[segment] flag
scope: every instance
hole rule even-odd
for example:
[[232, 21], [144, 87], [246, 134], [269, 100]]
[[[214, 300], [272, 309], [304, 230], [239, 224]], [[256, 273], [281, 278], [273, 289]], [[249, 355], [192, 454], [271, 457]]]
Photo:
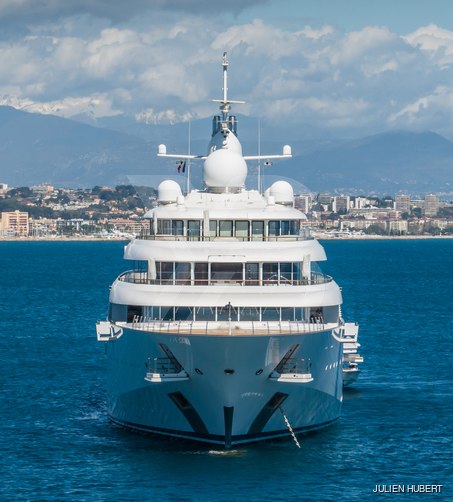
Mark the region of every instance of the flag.
[[181, 171], [181, 169], [182, 161], [178, 161], [177, 164], [177, 172], [180, 173]]

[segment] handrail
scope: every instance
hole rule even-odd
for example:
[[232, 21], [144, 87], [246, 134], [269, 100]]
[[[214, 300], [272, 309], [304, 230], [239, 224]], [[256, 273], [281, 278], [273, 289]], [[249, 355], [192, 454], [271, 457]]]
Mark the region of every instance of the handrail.
[[230, 323], [227, 321], [172, 321], [152, 320], [142, 316], [134, 316], [132, 322], [119, 322], [115, 323], [120, 327], [141, 331], [149, 331], [185, 334], [193, 334], [204, 335], [220, 333], [228, 333], [230, 325], [233, 325], [232, 335], [261, 335], [264, 333], [269, 334], [306, 334], [320, 332], [329, 330], [333, 331], [339, 327], [339, 323], [324, 323], [289, 321], [234, 321]]
[[278, 364], [274, 371], [280, 374], [286, 374], [290, 373], [299, 374], [305, 374], [311, 372], [311, 360], [309, 359], [305, 360], [304, 358], [294, 358], [293, 357], [286, 359]]
[[196, 241], [209, 242], [227, 240], [235, 240], [240, 242], [269, 241], [273, 242], [283, 240], [299, 241], [306, 240], [312, 240], [314, 239], [308, 232], [302, 234], [282, 235], [278, 236], [260, 235], [252, 236], [254, 235], [240, 236], [223, 236], [185, 235], [161, 234], [144, 234], [142, 233], [136, 238], [140, 240], [152, 240], [175, 241]]
[[177, 364], [168, 357], [159, 357], [161, 358], [155, 357], [157, 358], [153, 358], [153, 364], [151, 364], [151, 358], [148, 358], [146, 365], [146, 367], [149, 373], [171, 374], [175, 374], [180, 373], [181, 369], [181, 365]]
[[321, 284], [332, 282], [332, 277], [327, 275], [312, 272], [310, 280], [306, 279], [288, 279], [284, 278], [266, 279], [214, 279], [216, 278], [194, 279], [187, 278], [181, 279], [172, 278], [166, 279], [153, 279], [149, 278], [148, 273], [135, 270], [129, 270], [119, 275], [118, 280], [124, 282], [136, 284], [158, 285], [167, 286], [190, 285], [195, 286], [202, 285], [206, 286], [221, 285], [260, 286], [301, 286]]

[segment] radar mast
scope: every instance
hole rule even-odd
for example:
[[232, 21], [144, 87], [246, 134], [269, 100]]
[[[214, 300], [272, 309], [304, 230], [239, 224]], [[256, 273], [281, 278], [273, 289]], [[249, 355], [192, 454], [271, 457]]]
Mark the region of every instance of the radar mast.
[[220, 100], [216, 99], [212, 99], [211, 102], [216, 102], [221, 104], [219, 108], [222, 115], [222, 124], [227, 124], [228, 123], [230, 107], [231, 104], [244, 104], [245, 101], [232, 100], [228, 100], [228, 67], [227, 52], [224, 52], [222, 60], [223, 76], [223, 99]]

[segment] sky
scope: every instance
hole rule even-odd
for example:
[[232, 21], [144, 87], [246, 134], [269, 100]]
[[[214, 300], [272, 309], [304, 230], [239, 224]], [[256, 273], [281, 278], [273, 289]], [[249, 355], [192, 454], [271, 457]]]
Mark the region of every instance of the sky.
[[247, 101], [234, 111], [276, 124], [282, 130], [300, 131], [301, 138], [356, 137], [392, 130], [433, 131], [453, 140], [453, 2], [448, 0], [382, 0], [375, 2], [364, 0], [231, 0], [224, 2], [204, 0], [0, 0], [0, 103], [33, 112], [48, 113], [82, 120], [125, 115], [144, 123], [174, 123], [213, 116], [217, 108], [208, 100], [222, 97], [221, 59], [224, 51], [229, 53], [229, 98]]

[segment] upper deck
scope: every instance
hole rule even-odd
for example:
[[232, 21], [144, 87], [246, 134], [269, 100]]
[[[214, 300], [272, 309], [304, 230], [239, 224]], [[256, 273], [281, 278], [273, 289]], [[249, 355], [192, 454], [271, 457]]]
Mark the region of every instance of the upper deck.
[[149, 211], [144, 217], [150, 220], [149, 231], [144, 233], [141, 238], [156, 240], [164, 239], [169, 240], [195, 240], [234, 239], [243, 241], [256, 240], [277, 240], [284, 239], [301, 240], [310, 238], [309, 231], [303, 226], [307, 216], [292, 207], [292, 198], [283, 204], [278, 204], [272, 196], [265, 197], [254, 190], [243, 190], [237, 193], [213, 193], [194, 190], [185, 196], [178, 194], [178, 187], [172, 186], [176, 193], [163, 195], [163, 199], [159, 206]]

